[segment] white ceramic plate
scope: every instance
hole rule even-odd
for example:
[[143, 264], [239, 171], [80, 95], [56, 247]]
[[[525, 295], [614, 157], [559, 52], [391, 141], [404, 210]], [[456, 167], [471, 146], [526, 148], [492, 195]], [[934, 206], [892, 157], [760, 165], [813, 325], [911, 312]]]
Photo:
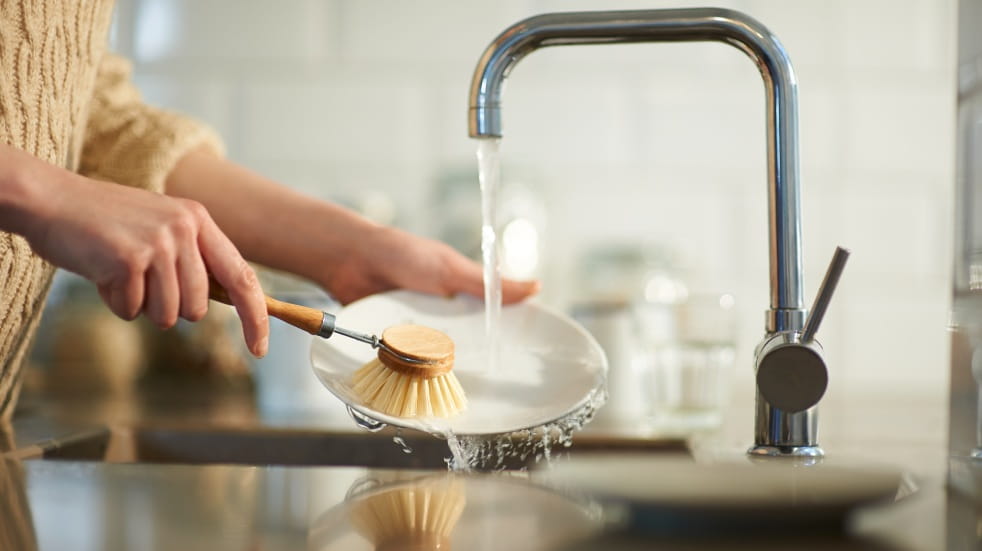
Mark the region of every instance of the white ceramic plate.
[[532, 302], [503, 307], [501, 318], [501, 357], [498, 368], [492, 371], [488, 365], [483, 302], [469, 297], [443, 298], [406, 291], [393, 291], [368, 297], [350, 304], [338, 313], [337, 325], [356, 331], [380, 334], [386, 327], [406, 323], [425, 325], [443, 331], [455, 342], [454, 372], [461, 383], [469, 402], [467, 410], [449, 419], [410, 419], [389, 416], [366, 407], [353, 391], [349, 382], [353, 372], [373, 358], [376, 352], [368, 345], [337, 335], [328, 340], [316, 338], [312, 341], [311, 358], [314, 373], [329, 390], [359, 413], [390, 425], [410, 428], [445, 436], [451, 432], [458, 435], [500, 434], [542, 425], [562, 418], [586, 405], [603, 385], [607, 368], [606, 356], [594, 338], [570, 318]]

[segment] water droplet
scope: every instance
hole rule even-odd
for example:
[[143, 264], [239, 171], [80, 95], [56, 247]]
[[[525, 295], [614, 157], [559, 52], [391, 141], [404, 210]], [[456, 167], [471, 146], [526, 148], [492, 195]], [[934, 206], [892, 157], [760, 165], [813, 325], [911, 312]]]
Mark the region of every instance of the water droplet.
[[413, 451], [412, 447], [408, 445], [408, 444], [402, 437], [402, 436], [397, 434], [397, 435], [393, 437], [393, 441], [398, 445], [405, 454], [411, 454]]
[[386, 427], [386, 424], [365, 415], [348, 406], [347, 411], [349, 415], [354, 421], [360, 427], [371, 432], [377, 432]]

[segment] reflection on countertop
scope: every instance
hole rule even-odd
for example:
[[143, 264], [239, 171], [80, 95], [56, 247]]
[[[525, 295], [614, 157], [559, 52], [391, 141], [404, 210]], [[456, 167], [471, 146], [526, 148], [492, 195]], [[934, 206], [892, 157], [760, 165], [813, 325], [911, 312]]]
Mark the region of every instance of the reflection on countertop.
[[[95, 397], [27, 395], [7, 443], [3, 475], [3, 549], [98, 549], [380, 549], [381, 536], [350, 518], [356, 502], [366, 496], [387, 495], [381, 508], [416, 500], [422, 505], [444, 495], [447, 518], [457, 517], [450, 536], [404, 536], [404, 541], [450, 541], [461, 549], [678, 549], [744, 548], [863, 549], [942, 549], [954, 541], [976, 545], [975, 521], [982, 517], [974, 504], [944, 493], [945, 454], [942, 434], [943, 400], [884, 393], [872, 399], [831, 395], [823, 407], [823, 443], [829, 455], [826, 464], [886, 465], [903, 471], [897, 502], [863, 508], [853, 516], [845, 533], [824, 531], [818, 534], [762, 534], [758, 527], [736, 534], [703, 534], [694, 538], [626, 530], [625, 510], [589, 496], [566, 494], [544, 484], [542, 470], [459, 475], [437, 467], [443, 450], [423, 444], [417, 455], [434, 459], [423, 472], [411, 463], [398, 463], [399, 469], [358, 466], [301, 466], [309, 463], [246, 465], [225, 459], [175, 458], [164, 463], [136, 455], [113, 463], [85, 453], [58, 461], [25, 459], [102, 434], [169, 430], [178, 435], [196, 431], [201, 440], [234, 455], [235, 435], [296, 436], [303, 442], [334, 438], [354, 438], [342, 447], [375, 449], [389, 457], [406, 456], [387, 433], [373, 434], [358, 430], [350, 421], [313, 412], [268, 410], [260, 405], [251, 386], [172, 374], [147, 378], [129, 391]], [[574, 437], [572, 452], [612, 451], [648, 454], [655, 467], [681, 453], [710, 470], [718, 462], [749, 464], [743, 453], [748, 441], [751, 404], [737, 401], [729, 406], [723, 428], [691, 438], [686, 448], [676, 439], [647, 434], [642, 429], [596, 424]], [[553, 462], [571, 460], [558, 453]]]

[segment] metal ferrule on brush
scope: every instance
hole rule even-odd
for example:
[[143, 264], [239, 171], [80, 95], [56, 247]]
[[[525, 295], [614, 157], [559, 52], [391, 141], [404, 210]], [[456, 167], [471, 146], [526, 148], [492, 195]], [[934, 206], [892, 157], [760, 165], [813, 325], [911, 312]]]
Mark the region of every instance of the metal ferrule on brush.
[[415, 358], [408, 357], [393, 350], [384, 344], [378, 336], [374, 335], [365, 334], [343, 328], [336, 325], [336, 316], [324, 311], [320, 329], [318, 335], [324, 338], [328, 338], [337, 333], [345, 336], [368, 344], [376, 349], [380, 348], [403, 362], [413, 364], [426, 364], [431, 362]]

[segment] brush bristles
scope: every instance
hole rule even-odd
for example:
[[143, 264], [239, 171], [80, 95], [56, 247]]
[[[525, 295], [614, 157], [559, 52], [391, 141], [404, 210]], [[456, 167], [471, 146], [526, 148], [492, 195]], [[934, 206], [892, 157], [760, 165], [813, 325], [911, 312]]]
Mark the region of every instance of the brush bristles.
[[395, 489], [365, 498], [354, 505], [350, 513], [353, 526], [378, 549], [400, 548], [425, 549], [449, 549], [449, 539], [467, 503], [461, 480], [452, 479], [434, 484], [430, 483]]
[[430, 378], [412, 377], [389, 368], [376, 357], [354, 373], [352, 381], [354, 390], [367, 406], [386, 414], [401, 417], [450, 417], [466, 409], [467, 401], [460, 383], [452, 372]]

